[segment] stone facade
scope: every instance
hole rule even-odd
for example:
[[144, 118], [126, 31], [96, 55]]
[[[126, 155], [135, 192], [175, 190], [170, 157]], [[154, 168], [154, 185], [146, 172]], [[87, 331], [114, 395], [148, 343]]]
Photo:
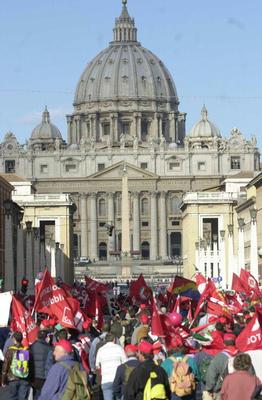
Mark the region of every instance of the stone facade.
[[[89, 63], [78, 83], [75, 96], [73, 113], [67, 116], [68, 128], [66, 144], [60, 132], [51, 122], [48, 110], [44, 109], [42, 121], [33, 131], [29, 141], [24, 145], [19, 144], [13, 133], [7, 133], [0, 146], [0, 172], [17, 173], [33, 182], [38, 194], [66, 193], [71, 195], [77, 207], [74, 219], [74, 256], [96, 259], [109, 259], [121, 253], [121, 202], [122, 182], [121, 171], [124, 162], [128, 167], [128, 179], [129, 185], [131, 245], [133, 251], [142, 257], [153, 261], [182, 256], [182, 231], [180, 206], [184, 192], [199, 191], [218, 186], [226, 177], [242, 171], [256, 172], [259, 168], [259, 153], [255, 137], [247, 141], [239, 129], [234, 128], [226, 139], [222, 137], [219, 130], [208, 118], [207, 109], [203, 107], [200, 120], [194, 125], [190, 132], [186, 134], [186, 114], [179, 111], [179, 101], [173, 78], [162, 61], [137, 41], [137, 30], [124, 1], [122, 12], [115, 25], [113, 42]], [[112, 223], [115, 227], [110, 246], [106, 228], [106, 223]]]

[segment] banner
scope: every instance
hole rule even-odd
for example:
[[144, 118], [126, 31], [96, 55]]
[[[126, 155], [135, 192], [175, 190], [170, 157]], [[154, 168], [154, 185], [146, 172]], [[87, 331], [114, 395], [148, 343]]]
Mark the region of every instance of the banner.
[[257, 315], [254, 315], [252, 319], [250, 321], [237, 338], [236, 341], [236, 346], [239, 350], [243, 352], [251, 350], [262, 349], [262, 335], [261, 326]]
[[3, 292], [5, 293], [0, 293], [0, 303], [1, 307], [0, 320], [0, 327], [7, 327], [8, 325], [9, 316], [10, 312], [10, 308], [12, 300], [12, 293], [10, 292]]
[[36, 340], [39, 329], [32, 317], [30, 313], [22, 304], [22, 303], [13, 296], [12, 301], [12, 309], [11, 314], [12, 312], [11, 331], [20, 331], [23, 335], [23, 346], [27, 346], [32, 343]]

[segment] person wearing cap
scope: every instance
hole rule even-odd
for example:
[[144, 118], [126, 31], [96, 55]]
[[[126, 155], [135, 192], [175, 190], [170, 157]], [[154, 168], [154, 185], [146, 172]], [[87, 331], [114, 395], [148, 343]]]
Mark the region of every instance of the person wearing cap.
[[131, 373], [139, 364], [140, 363], [137, 357], [137, 353], [138, 349], [137, 346], [129, 344], [125, 346], [125, 351], [127, 358], [128, 358], [126, 362], [118, 366], [116, 373], [116, 374], [113, 385], [113, 391], [115, 396], [117, 400], [124, 399], [124, 394], [126, 385], [129, 377]]
[[164, 386], [166, 394], [166, 399], [171, 399], [171, 394], [169, 382], [168, 377], [164, 369], [154, 363], [153, 345], [147, 341], [142, 341], [138, 347], [138, 357], [140, 364], [135, 368], [131, 374], [127, 384], [124, 397], [125, 400], [143, 400], [144, 396], [144, 390], [148, 380], [150, 377], [151, 372], [155, 372], [157, 377], [154, 381], [158, 384], [162, 384]]
[[[32, 358], [32, 372], [33, 370], [31, 385], [33, 389], [34, 400], [38, 399], [40, 393], [43, 386], [48, 372], [53, 363], [52, 362], [53, 361], [51, 356], [52, 352], [52, 347], [47, 342], [47, 331], [41, 329], [38, 333], [37, 339], [30, 347]], [[52, 360], [51, 364], [46, 360]]]
[[149, 318], [147, 314], [146, 313], [142, 313], [139, 318], [140, 323], [134, 330], [131, 339], [131, 344], [136, 345], [138, 345], [140, 340], [147, 336], [148, 336], [149, 330]]
[[116, 337], [112, 333], [108, 333], [105, 338], [106, 343], [98, 350], [96, 360], [96, 370], [100, 372], [101, 378], [101, 383], [104, 399], [105, 400], [113, 400], [113, 384], [118, 366], [126, 362], [127, 358], [123, 348], [118, 344], [116, 344]]
[[203, 394], [203, 398], [210, 398], [211, 395], [213, 399], [220, 399], [220, 391], [222, 386], [223, 380], [227, 374], [233, 372], [233, 361], [234, 357], [238, 354], [238, 350], [236, 349], [235, 344], [236, 336], [230, 333], [226, 333], [223, 338], [224, 342], [224, 347], [223, 351], [219, 352], [212, 360], [207, 370], [206, 375], [206, 381]]
[[[54, 358], [56, 362], [51, 368], [48, 374], [40, 395], [38, 400], [59, 400], [63, 396], [66, 386], [69, 374], [69, 371], [74, 365], [76, 363], [72, 354], [73, 352], [72, 344], [67, 340], [63, 339], [58, 342], [54, 344]], [[65, 367], [69, 367], [69, 369]]]

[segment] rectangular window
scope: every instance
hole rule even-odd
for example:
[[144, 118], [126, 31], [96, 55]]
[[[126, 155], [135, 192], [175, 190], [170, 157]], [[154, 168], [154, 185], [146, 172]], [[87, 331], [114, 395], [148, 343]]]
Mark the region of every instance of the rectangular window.
[[40, 173], [45, 174], [49, 173], [48, 172], [48, 165], [46, 164], [42, 165], [40, 165]]
[[71, 173], [71, 172], [75, 172], [76, 170], [76, 164], [67, 164], [65, 167], [66, 172]]
[[15, 173], [15, 160], [6, 160], [5, 163], [5, 173]]
[[144, 162], [143, 161], [140, 165], [141, 169], [145, 169], [144, 170], [148, 168], [148, 163]]
[[172, 222], [172, 226], [179, 226], [180, 225], [180, 221], [176, 220], [173, 220]]
[[105, 164], [103, 163], [99, 163], [98, 166], [98, 171], [101, 171], [105, 169]]
[[109, 123], [105, 123], [104, 125], [103, 123], [103, 135], [110, 135], [110, 125]]
[[169, 170], [179, 170], [181, 165], [180, 162], [170, 162], [169, 165]]
[[99, 222], [99, 227], [103, 227], [107, 224], [105, 222]]
[[240, 157], [238, 156], [233, 156], [235, 157], [231, 157], [231, 169], [234, 170], [239, 170], [240, 168]]
[[142, 221], [142, 227], [148, 227], [149, 225], [148, 221]]
[[130, 133], [130, 123], [128, 122], [123, 122], [122, 125], [122, 133], [125, 135], [129, 135]]
[[204, 162], [198, 162], [198, 171], [205, 171], [206, 169], [206, 163]]

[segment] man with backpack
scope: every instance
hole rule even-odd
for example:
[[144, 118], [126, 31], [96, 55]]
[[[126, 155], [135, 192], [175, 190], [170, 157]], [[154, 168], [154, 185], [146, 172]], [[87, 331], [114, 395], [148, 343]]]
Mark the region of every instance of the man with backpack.
[[7, 392], [11, 400], [22, 400], [27, 399], [29, 395], [30, 387], [28, 382], [29, 374], [29, 360], [30, 356], [29, 349], [22, 346], [23, 336], [21, 332], [14, 332], [12, 336], [12, 340], [13, 344], [9, 346], [6, 352], [2, 370], [2, 386], [7, 386]]
[[197, 383], [200, 379], [199, 372], [195, 361], [193, 357], [190, 357], [186, 354], [187, 352], [186, 348], [182, 345], [178, 346], [174, 346], [175, 350], [172, 355], [165, 360], [160, 366], [165, 370], [167, 374], [169, 379], [172, 396], [172, 400], [177, 400], [181, 399], [186, 400], [194, 400], [196, 396], [196, 387]]
[[55, 342], [54, 356], [56, 363], [53, 365], [48, 374], [40, 396], [37, 400], [90, 400], [90, 393], [87, 386], [87, 376], [85, 371], [81, 371], [79, 363], [74, 360], [73, 353], [73, 349], [72, 344], [67, 340], [63, 339], [56, 343]]
[[127, 400], [171, 400], [171, 393], [167, 374], [162, 368], [154, 363], [153, 345], [146, 341], [142, 341], [138, 347], [138, 357], [141, 363], [132, 372], [128, 381], [126, 388], [124, 399]]
[[124, 349], [127, 357], [128, 358], [126, 362], [120, 365], [117, 369], [116, 374], [113, 385], [113, 391], [115, 396], [117, 400], [121, 400], [124, 399], [124, 396], [126, 385], [132, 372], [140, 363], [138, 359], [137, 358], [137, 347], [133, 345], [126, 345]]

